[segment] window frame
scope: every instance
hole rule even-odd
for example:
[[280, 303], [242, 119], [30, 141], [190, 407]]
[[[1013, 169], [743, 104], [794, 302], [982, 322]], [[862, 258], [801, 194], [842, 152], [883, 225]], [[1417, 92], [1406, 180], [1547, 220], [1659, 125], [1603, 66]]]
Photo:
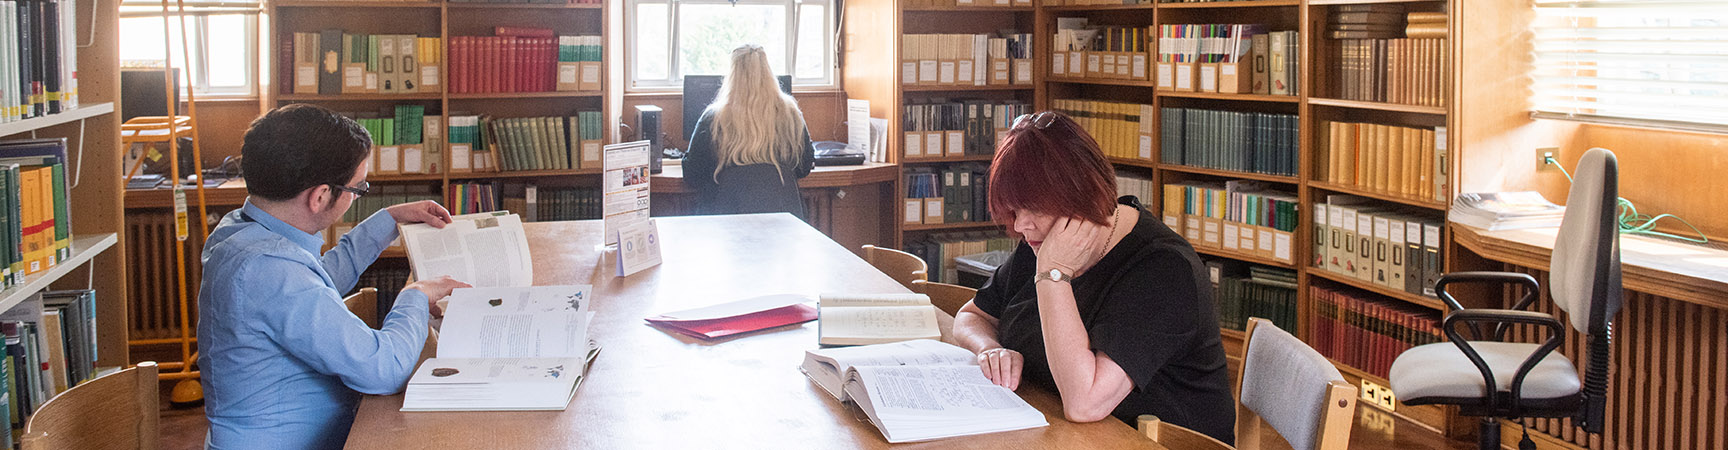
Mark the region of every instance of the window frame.
[[[221, 99], [256, 98], [260, 92], [260, 51], [259, 44], [261, 7], [256, 3], [242, 3], [206, 10], [189, 6], [185, 13], [170, 11], [167, 21], [178, 21], [183, 14], [189, 41], [186, 47], [191, 54], [184, 56], [187, 83], [181, 87], [180, 95], [195, 94], [200, 100]], [[243, 17], [242, 47], [244, 51], [244, 60], [239, 63], [243, 72], [244, 86], [211, 87], [209, 69], [211, 65], [209, 20], [210, 16], [239, 16]], [[160, 3], [123, 3], [121, 7], [138, 7], [121, 13], [121, 19], [161, 20]], [[167, 49], [170, 55], [180, 52], [180, 48]], [[162, 64], [172, 65], [172, 58], [168, 57]], [[143, 8], [156, 8], [148, 12]], [[128, 61], [122, 56], [121, 61]]]
[[[720, 5], [736, 4], [782, 6], [786, 9], [787, 25], [785, 35], [786, 51], [784, 66], [793, 77], [793, 90], [831, 90], [839, 88], [838, 51], [835, 32], [839, 26], [835, 12], [840, 0], [657, 0], [624, 0], [624, 10], [626, 93], [667, 93], [678, 92], [682, 89], [683, 69], [678, 47], [682, 34], [678, 18], [681, 4]], [[638, 5], [644, 3], [667, 4], [667, 26], [669, 31], [666, 50], [668, 57], [667, 68], [670, 78], [663, 80], [642, 80], [637, 78], [637, 68], [642, 59], [635, 57], [640, 41], [637, 37]], [[797, 78], [798, 34], [802, 16], [801, 7], [807, 4], [824, 5], [827, 13], [821, 15], [823, 30], [821, 37], [824, 45], [817, 52], [822, 55], [825, 76], [821, 78]]]

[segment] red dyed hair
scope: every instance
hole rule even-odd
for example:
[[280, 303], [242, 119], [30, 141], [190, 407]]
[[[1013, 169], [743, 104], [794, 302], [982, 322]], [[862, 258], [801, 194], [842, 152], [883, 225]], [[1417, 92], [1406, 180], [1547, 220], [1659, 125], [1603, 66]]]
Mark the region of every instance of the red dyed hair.
[[[1117, 190], [1114, 172], [1095, 140], [1071, 119], [1059, 113], [1046, 111], [1054, 117], [1043, 120], [1033, 120], [1037, 115], [1017, 121], [1008, 132], [995, 154], [989, 174], [988, 207], [995, 221], [1006, 226], [1012, 234], [1016, 210], [1027, 210], [1059, 217], [1081, 218], [1105, 226], [1114, 208]], [[1043, 122], [1048, 124], [1041, 128], [1033, 122]]]

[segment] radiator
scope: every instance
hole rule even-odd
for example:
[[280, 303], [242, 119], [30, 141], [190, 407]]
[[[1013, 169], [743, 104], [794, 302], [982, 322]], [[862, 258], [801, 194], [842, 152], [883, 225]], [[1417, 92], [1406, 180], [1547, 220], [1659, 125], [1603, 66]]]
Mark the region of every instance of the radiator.
[[[1601, 435], [1591, 435], [1572, 425], [1572, 419], [1524, 419], [1533, 432], [1540, 432], [1585, 449], [1728, 449], [1728, 365], [1728, 311], [1644, 293], [1625, 291], [1623, 307], [1613, 321], [1610, 383], [1608, 387], [1605, 429]], [[1568, 325], [1564, 343], [1559, 350], [1582, 368], [1586, 341]], [[1536, 342], [1548, 333], [1531, 326], [1518, 326], [1508, 334], [1508, 341]], [[1534, 303], [1531, 310], [1551, 314], [1567, 324], [1566, 314], [1558, 310], [1544, 288], [1544, 299]], [[1543, 287], [1549, 286], [1547, 273], [1507, 265], [1506, 270], [1527, 273], [1537, 278]]]
[[[194, 222], [187, 243], [175, 240], [173, 213], [168, 210], [127, 211], [125, 228], [127, 243], [125, 250], [128, 274], [128, 339], [132, 341], [174, 338], [179, 337], [180, 317], [178, 306], [178, 279], [175, 269], [175, 244], [185, 245], [188, 305], [191, 316], [188, 323], [196, 327], [196, 298], [202, 269], [199, 259], [204, 240]], [[211, 210], [213, 216], [226, 212]]]

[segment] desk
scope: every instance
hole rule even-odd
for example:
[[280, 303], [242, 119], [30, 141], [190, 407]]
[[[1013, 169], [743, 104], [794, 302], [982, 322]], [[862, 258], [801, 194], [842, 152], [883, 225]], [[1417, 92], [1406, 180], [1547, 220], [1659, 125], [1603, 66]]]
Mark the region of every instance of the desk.
[[[602, 225], [593, 221], [524, 224], [532, 244], [536, 284], [593, 284], [597, 315], [590, 334], [604, 347], [566, 412], [399, 412], [403, 396], [368, 396], [362, 401], [346, 447], [350, 449], [447, 448], [503, 448], [516, 449], [595, 448], [707, 449], [712, 448], [885, 448], [890, 445], [856, 408], [844, 406], [805, 378], [798, 370], [804, 351], [815, 348], [816, 322], [714, 343], [706, 343], [644, 325], [643, 316], [769, 293], [842, 291], [857, 293], [895, 293], [907, 290], [850, 252], [787, 214], [672, 217], [659, 218], [665, 263], [627, 278], [611, 277], [611, 257], [594, 252]], [[1115, 419], [1076, 425], [1063, 419], [1055, 393], [1029, 386], [1021, 388], [1021, 395], [1046, 414], [1050, 427], [933, 441], [925, 447], [989, 449], [1064, 448], [1160, 448]], [[952, 319], [943, 317], [944, 330]]]
[[[864, 244], [891, 245], [895, 241], [896, 197], [893, 181], [899, 177], [900, 169], [892, 164], [866, 163], [861, 165], [816, 167], [810, 175], [798, 181], [808, 224], [855, 252]], [[662, 173], [652, 176], [651, 189], [652, 196], [651, 211], [652, 216], [676, 216], [694, 214], [696, 196], [684, 183], [682, 165], [666, 165]]]

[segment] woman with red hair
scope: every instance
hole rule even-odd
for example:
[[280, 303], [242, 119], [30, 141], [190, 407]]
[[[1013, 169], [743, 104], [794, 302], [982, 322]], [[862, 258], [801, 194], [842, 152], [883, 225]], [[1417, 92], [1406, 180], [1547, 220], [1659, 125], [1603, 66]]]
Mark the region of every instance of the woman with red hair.
[[1017, 118], [994, 157], [989, 178], [989, 208], [994, 218], [1025, 241], [955, 317], [953, 334], [961, 344], [974, 352], [985, 375], [997, 384], [1016, 390], [1022, 379], [1055, 385], [1067, 419], [1076, 422], [1096, 421], [1112, 415], [1132, 425], [1140, 414], [1150, 414], [1232, 444], [1234, 408], [1210, 285], [1204, 267], [1189, 244], [1129, 196], [1117, 198], [1114, 171], [1095, 142], [1070, 119], [1052, 111]]

